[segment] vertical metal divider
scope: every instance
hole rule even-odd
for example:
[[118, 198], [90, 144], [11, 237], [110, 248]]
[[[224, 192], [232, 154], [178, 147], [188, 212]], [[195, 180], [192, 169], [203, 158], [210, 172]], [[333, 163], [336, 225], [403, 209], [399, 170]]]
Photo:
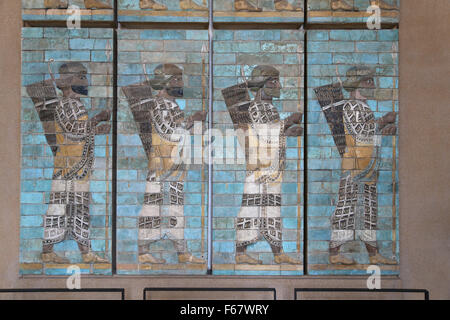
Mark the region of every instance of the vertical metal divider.
[[307, 43], [307, 39], [308, 39], [306, 30], [305, 29], [304, 38], [304, 127], [303, 133], [304, 141], [304, 162], [303, 175], [304, 179], [303, 184], [303, 236], [304, 234], [303, 241], [303, 252], [304, 258], [303, 262], [304, 270], [304, 275], [308, 275], [308, 83], [307, 79], [308, 75], [307, 67], [307, 52], [308, 48]]
[[118, 102], [118, 40], [117, 31], [119, 26], [118, 19], [118, 0], [114, 0], [114, 11], [113, 34], [113, 110], [112, 115], [113, 119], [112, 136], [113, 140], [112, 173], [112, 188], [111, 221], [112, 236], [111, 237], [111, 271], [113, 275], [117, 274], [117, 254], [116, 250], [117, 246], [117, 153], [117, 124]]
[[207, 251], [208, 255], [207, 260], [207, 274], [212, 276], [213, 270], [213, 240], [212, 238], [213, 234], [213, 205], [212, 201], [213, 187], [212, 183], [213, 181], [213, 174], [212, 151], [210, 150], [212, 135], [211, 137], [211, 132], [213, 125], [213, 39], [214, 35], [213, 16], [213, 0], [209, 0], [209, 23], [208, 27], [209, 41], [209, 52], [208, 85], [209, 83], [208, 92], [208, 166], [208, 204], [207, 243]]
[[303, 40], [304, 42], [303, 59], [304, 94], [303, 136], [303, 159], [304, 163], [303, 172], [303, 274], [308, 275], [308, 191], [308, 121], [308, 65], [307, 61], [308, 53], [307, 33], [308, 19], [308, 1], [304, 0], [304, 18], [303, 25], [304, 35]]

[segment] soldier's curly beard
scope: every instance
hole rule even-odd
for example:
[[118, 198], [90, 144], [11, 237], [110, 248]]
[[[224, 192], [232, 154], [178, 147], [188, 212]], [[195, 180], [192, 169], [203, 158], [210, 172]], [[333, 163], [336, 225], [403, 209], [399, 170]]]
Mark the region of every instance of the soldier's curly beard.
[[181, 87], [172, 87], [167, 89], [168, 94], [174, 97], [183, 97], [184, 93], [183, 88]]
[[265, 87], [263, 91], [264, 94], [263, 98], [266, 97], [270, 97], [279, 98], [280, 96], [280, 89], [278, 88], [269, 88]]
[[81, 95], [88, 96], [88, 87], [86, 86], [72, 86], [72, 91], [76, 93]]
[[359, 91], [362, 96], [368, 99], [372, 99], [376, 98], [376, 90], [372, 88], [359, 88]]

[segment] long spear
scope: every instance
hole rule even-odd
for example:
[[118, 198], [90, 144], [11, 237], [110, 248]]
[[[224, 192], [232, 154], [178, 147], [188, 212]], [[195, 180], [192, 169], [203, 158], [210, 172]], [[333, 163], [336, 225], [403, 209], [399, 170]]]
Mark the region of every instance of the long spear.
[[146, 68], [146, 64], [144, 63], [142, 63], [143, 73], [144, 71], [144, 76], [148, 84], [149, 80], [149, 79]]
[[[57, 87], [56, 80], [52, 71], [51, 65], [54, 61], [53, 57], [52, 59], [51, 57], [48, 62], [48, 69], [52, 82], [52, 84], [54, 88], [56, 96], [58, 95], [57, 92], [58, 92]], [[47, 110], [46, 105], [47, 104], [43, 103], [43, 107], [42, 110]]]
[[[109, 150], [109, 134], [106, 134], [106, 163], [105, 167], [106, 191], [106, 200], [105, 223], [105, 258], [109, 252], [109, 212], [108, 214], [109, 206], [109, 157], [110, 159]], [[110, 62], [111, 52], [112, 49], [109, 39], [106, 44], [106, 53], [107, 61]], [[109, 89], [111, 80], [109, 73], [109, 68], [107, 68], [106, 87], [107, 97], [109, 100]]]
[[[392, 247], [393, 257], [396, 258], [396, 250], [397, 246], [396, 241], [396, 230], [397, 232], [396, 223], [397, 218], [396, 201], [396, 142], [396, 134], [394, 134], [392, 138], [393, 153], [392, 158], [392, 178], [393, 200], [392, 205], [393, 203], [392, 214]], [[396, 82], [397, 84], [396, 77], [396, 72], [397, 60], [398, 56], [397, 52], [398, 50], [395, 41], [392, 46], [393, 73], [393, 88], [392, 105], [392, 109], [394, 113], [396, 111], [395, 104], [395, 96]]]
[[[301, 187], [300, 177], [301, 157], [301, 138], [299, 135], [297, 138], [297, 150], [298, 154], [297, 161], [297, 252], [300, 253], [301, 249], [301, 241], [300, 237], [301, 223], [301, 204], [300, 206], [301, 198], [301, 193], [300, 195]], [[302, 79], [301, 79], [303, 71], [302, 64], [301, 65], [303, 51], [303, 47], [300, 45], [298, 45], [297, 50], [299, 70], [298, 81], [298, 108], [299, 112], [303, 113], [304, 112], [301, 108], [301, 87]]]
[[[202, 136], [201, 143], [202, 147], [201, 152], [202, 156], [201, 173], [201, 250], [203, 256], [205, 247], [205, 218], [204, 220], [205, 212], [205, 177], [203, 155], [204, 146], [203, 133], [203, 123], [202, 126]], [[206, 70], [206, 55], [208, 51], [206, 44], [203, 44], [201, 51], [202, 61], [202, 112], [205, 113], [206, 111], [206, 78], [205, 74]], [[208, 201], [212, 201], [209, 198]]]

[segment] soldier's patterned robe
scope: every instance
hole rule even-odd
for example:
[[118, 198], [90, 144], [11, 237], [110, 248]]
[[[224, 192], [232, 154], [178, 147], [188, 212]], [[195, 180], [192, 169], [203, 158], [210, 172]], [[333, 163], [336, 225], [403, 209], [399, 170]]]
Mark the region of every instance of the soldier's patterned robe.
[[340, 182], [338, 203], [331, 219], [331, 225], [332, 229], [330, 247], [337, 247], [348, 241], [354, 240], [359, 237], [363, 241], [376, 247], [377, 212], [377, 182], [379, 162], [378, 155], [381, 141], [374, 115], [371, 109], [366, 103], [356, 100], [347, 100], [343, 102], [343, 119], [345, 134], [346, 148], [342, 158], [342, 174]]

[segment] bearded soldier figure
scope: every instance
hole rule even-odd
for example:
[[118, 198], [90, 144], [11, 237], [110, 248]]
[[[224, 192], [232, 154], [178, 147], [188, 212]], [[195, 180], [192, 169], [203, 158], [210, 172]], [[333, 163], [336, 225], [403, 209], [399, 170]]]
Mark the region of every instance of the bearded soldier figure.
[[[285, 166], [286, 136], [301, 136], [302, 128], [294, 125], [300, 124], [302, 113], [294, 113], [285, 120], [281, 120], [278, 112], [272, 101], [274, 97], [280, 97], [281, 84], [278, 70], [271, 66], [264, 65], [255, 67], [248, 82], [228, 88], [222, 91], [233, 122], [236, 128], [244, 132], [237, 134], [240, 144], [245, 150], [247, 161], [247, 171], [241, 208], [238, 214], [236, 225], [237, 232], [236, 249], [236, 264], [259, 264], [263, 262], [253, 258], [246, 253], [247, 246], [256, 242], [262, 237], [269, 243], [273, 253], [275, 263], [301, 264], [300, 262], [283, 253], [282, 246], [281, 199], [281, 189], [282, 177]], [[251, 101], [247, 88], [255, 93], [255, 99]]]
[[[110, 124], [97, 125], [110, 119], [110, 111], [104, 110], [90, 120], [87, 111], [80, 98], [88, 95], [88, 81], [86, 77], [87, 69], [79, 62], [63, 63], [59, 69], [60, 78], [52, 85], [52, 81], [48, 80], [27, 86], [27, 91], [33, 102], [42, 122], [48, 143], [52, 150], [54, 157], [54, 169], [48, 210], [44, 219], [44, 233], [42, 261], [46, 263], [70, 263], [68, 259], [58, 256], [53, 250], [54, 244], [62, 242], [70, 235], [77, 243], [84, 263], [104, 263], [109, 262], [90, 251], [89, 229], [90, 221], [89, 207], [91, 196], [89, 189], [89, 180], [94, 159], [94, 140], [96, 134], [107, 134], [110, 130]], [[62, 91], [63, 97], [58, 99], [55, 85]]]
[[348, 69], [347, 78], [343, 85], [344, 89], [350, 93], [350, 100], [343, 99], [342, 92], [335, 85], [327, 86], [315, 89], [321, 105], [325, 113], [342, 159], [342, 174], [340, 182], [338, 203], [331, 219], [331, 240], [329, 246], [329, 257], [330, 263], [351, 265], [356, 263], [353, 259], [349, 259], [340, 254], [340, 249], [343, 244], [358, 238], [363, 241], [369, 254], [370, 264], [397, 264], [396, 261], [386, 258], [379, 254], [376, 240], [378, 208], [377, 185], [379, 162], [379, 151], [381, 144], [381, 135], [395, 135], [397, 130], [395, 123], [396, 119], [396, 113], [392, 112], [377, 120], [373, 112], [367, 104], [367, 99], [375, 99], [375, 93], [376, 89], [374, 80], [375, 70], [364, 66], [359, 66]]
[[[173, 64], [162, 64], [154, 69], [155, 78], [142, 83], [124, 87], [123, 91], [128, 100], [129, 105], [139, 129], [139, 134], [148, 158], [148, 172], [144, 202], [139, 218], [139, 232], [138, 239], [140, 263], [163, 264], [165, 260], [154, 257], [150, 252], [150, 244], [162, 239], [170, 239], [174, 243], [180, 263], [206, 263], [203, 259], [197, 258], [186, 251], [186, 242], [184, 238], [184, 181], [187, 171], [187, 165], [174, 159], [174, 154], [183, 157], [183, 149], [184, 139], [190, 139], [188, 132], [193, 126], [194, 121], [204, 121], [206, 116], [203, 112], [197, 112], [187, 120], [175, 99], [183, 97], [183, 70]], [[152, 97], [152, 89], [159, 91], [156, 97]]]

